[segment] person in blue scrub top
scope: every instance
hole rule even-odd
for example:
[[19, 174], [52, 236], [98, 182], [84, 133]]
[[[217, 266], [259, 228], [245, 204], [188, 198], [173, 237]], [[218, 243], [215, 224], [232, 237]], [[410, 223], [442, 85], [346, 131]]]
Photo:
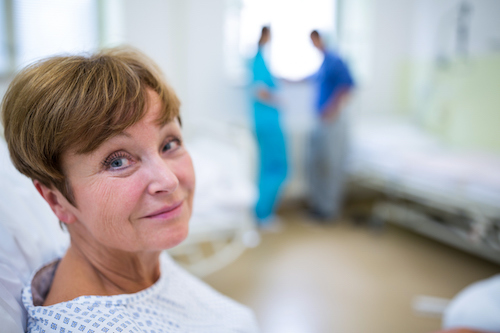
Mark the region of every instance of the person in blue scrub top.
[[310, 36], [315, 47], [322, 52], [324, 59], [320, 68], [316, 74], [312, 76], [315, 93], [315, 100], [316, 122], [312, 131], [306, 160], [309, 186], [308, 203], [310, 211], [315, 218], [322, 221], [332, 220], [338, 218], [340, 214], [343, 196], [347, 155], [347, 116], [345, 110], [345, 104], [349, 98], [354, 87], [354, 81], [346, 64], [336, 53], [327, 49], [319, 33], [315, 29]]
[[255, 211], [257, 222], [260, 227], [268, 226], [277, 221], [275, 213], [278, 198], [287, 174], [287, 162], [285, 142], [284, 137], [280, 123], [280, 110], [278, 109], [276, 93], [277, 87], [276, 82], [269, 70], [263, 56], [263, 49], [270, 39], [270, 29], [263, 26], [258, 46], [258, 50], [252, 62], [252, 79], [251, 98], [253, 110], [255, 132], [259, 150], [259, 174], [258, 183], [259, 197], [255, 207]]

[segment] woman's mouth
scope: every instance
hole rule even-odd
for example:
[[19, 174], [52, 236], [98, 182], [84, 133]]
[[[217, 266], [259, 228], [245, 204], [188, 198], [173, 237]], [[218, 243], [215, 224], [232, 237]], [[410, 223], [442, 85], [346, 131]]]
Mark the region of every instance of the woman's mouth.
[[145, 216], [144, 217], [144, 218], [153, 219], [171, 219], [177, 217], [181, 214], [183, 201], [179, 201], [171, 205], [163, 207]]

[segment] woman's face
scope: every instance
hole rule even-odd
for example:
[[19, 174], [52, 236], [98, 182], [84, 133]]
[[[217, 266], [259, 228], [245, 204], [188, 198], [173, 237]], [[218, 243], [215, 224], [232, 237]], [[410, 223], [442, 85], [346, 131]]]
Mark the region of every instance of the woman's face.
[[94, 244], [131, 252], [142, 251], [158, 251], [175, 246], [187, 237], [189, 220], [191, 215], [195, 181], [194, 171], [191, 159], [183, 144], [180, 126], [177, 119], [161, 127], [156, 124], [162, 104], [158, 95], [150, 89], [148, 109], [142, 120], [127, 129], [122, 133], [106, 141], [95, 151], [90, 154], [81, 155], [70, 152], [63, 156], [63, 165], [74, 195], [76, 207], [69, 206], [70, 216], [68, 227], [73, 241], [81, 240], [90, 245]]

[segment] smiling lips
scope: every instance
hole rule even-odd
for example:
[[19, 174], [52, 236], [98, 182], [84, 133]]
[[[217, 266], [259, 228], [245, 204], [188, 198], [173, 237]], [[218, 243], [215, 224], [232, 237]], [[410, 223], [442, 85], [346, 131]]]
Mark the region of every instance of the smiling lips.
[[143, 218], [154, 219], [170, 219], [179, 216], [181, 212], [182, 208], [183, 201], [178, 202], [171, 205], [163, 208], [154, 212], [153, 213], [146, 216]]

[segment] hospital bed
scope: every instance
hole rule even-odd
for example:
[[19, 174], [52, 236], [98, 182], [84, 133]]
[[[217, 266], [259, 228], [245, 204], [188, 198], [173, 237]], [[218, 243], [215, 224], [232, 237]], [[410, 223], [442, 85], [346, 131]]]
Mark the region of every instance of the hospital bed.
[[[254, 178], [254, 159], [255, 149], [253, 137], [249, 130], [230, 124], [205, 120], [196, 122], [185, 121], [185, 141], [194, 162], [197, 181], [189, 235], [185, 241], [173, 249], [169, 250], [171, 256], [196, 275], [203, 276], [215, 271], [232, 262], [247, 248], [258, 244], [259, 238], [254, 226], [252, 210], [256, 197]], [[1, 332], [24, 332], [26, 321], [26, 315], [20, 299], [22, 289], [28, 282], [33, 272], [46, 262], [63, 255], [69, 243], [68, 234], [60, 229], [57, 219], [48, 206], [35, 189], [30, 179], [20, 174], [11, 163], [5, 141], [0, 135], [0, 321], [2, 325]]]
[[500, 264], [500, 156], [484, 152], [453, 149], [421, 130], [415, 125], [400, 119], [381, 117], [377, 120], [371, 119], [354, 122], [352, 133], [352, 153], [349, 165], [349, 172], [351, 185], [372, 190], [380, 195], [371, 209], [371, 223], [376, 226], [390, 221], [442, 242]]

